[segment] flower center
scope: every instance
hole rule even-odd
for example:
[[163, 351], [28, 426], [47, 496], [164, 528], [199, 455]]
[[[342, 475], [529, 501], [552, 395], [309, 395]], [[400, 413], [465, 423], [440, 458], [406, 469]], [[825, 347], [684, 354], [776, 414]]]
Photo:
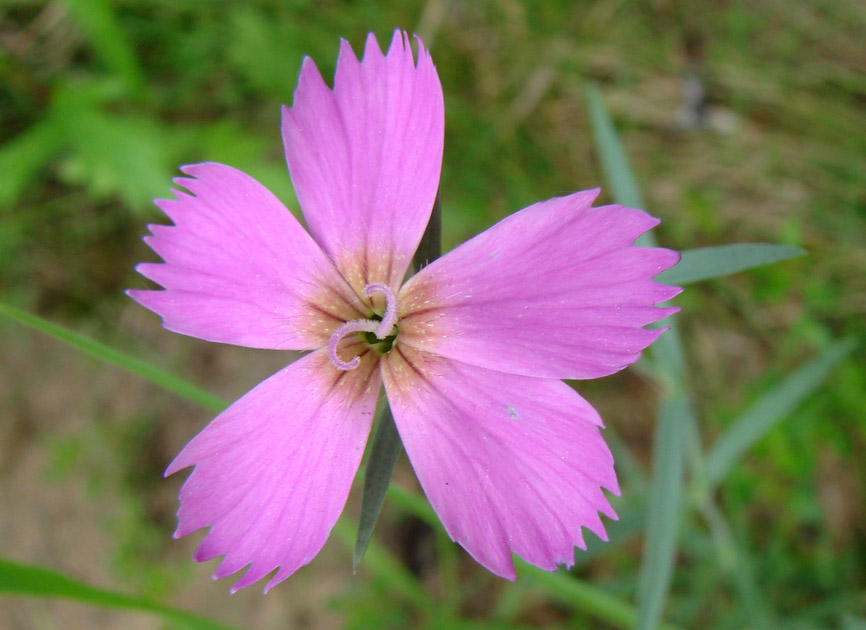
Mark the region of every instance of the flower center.
[[344, 323], [333, 332], [329, 340], [329, 358], [337, 369], [348, 371], [356, 368], [360, 362], [360, 358], [356, 356], [349, 361], [343, 361], [337, 354], [337, 346], [342, 339], [352, 333], [363, 333], [362, 337], [367, 344], [375, 348], [382, 354], [390, 350], [396, 337], [395, 325], [397, 320], [397, 301], [395, 295], [387, 285], [379, 283], [366, 285], [363, 292], [366, 297], [370, 297], [376, 293], [384, 294], [386, 302], [385, 312], [382, 316], [374, 315], [368, 319], [352, 320]]

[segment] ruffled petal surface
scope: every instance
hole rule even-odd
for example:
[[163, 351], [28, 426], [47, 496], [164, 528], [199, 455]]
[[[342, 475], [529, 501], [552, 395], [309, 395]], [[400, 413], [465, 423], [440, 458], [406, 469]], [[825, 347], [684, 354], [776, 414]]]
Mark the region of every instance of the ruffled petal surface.
[[189, 466], [196, 466], [181, 489], [176, 538], [206, 526], [211, 527], [193, 556], [198, 562], [225, 555], [213, 578], [225, 577], [251, 565], [234, 587], [233, 592], [259, 580], [280, 567], [265, 588], [265, 592], [311, 561], [322, 547], [343, 508], [366, 443], [382, 382], [375, 357], [368, 351], [357, 369], [347, 372], [334, 369], [325, 351], [316, 351], [290, 365], [258, 385], [218, 416], [182, 450], [166, 471], [167, 475]]
[[177, 198], [155, 202], [174, 221], [174, 226], [150, 225], [152, 236], [144, 237], [147, 243], [166, 263], [142, 263], [136, 267], [139, 273], [165, 287], [163, 291], [131, 290], [127, 293], [139, 303], [161, 316], [166, 329], [207, 340], [260, 348], [311, 350], [325, 344], [329, 333], [345, 321], [360, 316], [354, 305], [360, 301], [321, 249], [275, 196], [251, 177], [231, 167], [213, 162], [184, 166], [181, 170], [190, 177], [175, 179], [175, 183], [190, 192], [173, 191]]
[[651, 278], [679, 261], [679, 253], [665, 249], [633, 246], [636, 238], [659, 222], [644, 212], [616, 205], [591, 208], [597, 189], [540, 202], [508, 217], [424, 268], [405, 284], [400, 294], [399, 341], [419, 349], [481, 367], [529, 376], [579, 379], [596, 378], [611, 374], [634, 362], [663, 330], [643, 328], [679, 309], [653, 306], [678, 294], [681, 289], [656, 283]]
[[327, 87], [312, 59], [305, 58], [291, 108], [283, 109], [282, 129], [289, 171], [307, 224], [313, 236], [359, 293], [369, 283], [385, 283], [397, 291], [428, 221], [438, 187], [444, 137], [444, 109], [441, 85], [429, 54], [420, 43], [417, 66], [414, 59], [408, 35], [396, 30], [387, 55], [383, 55], [373, 34], [368, 37], [363, 61], [359, 62], [349, 44], [343, 40], [338, 60], [333, 91]]
[[607, 539], [598, 512], [617, 518], [601, 488], [619, 493], [611, 454], [600, 434], [601, 421], [594, 409], [566, 384], [554, 379], [540, 379], [491, 371], [406, 348], [399, 344], [381, 363], [387, 396], [403, 443], [423, 489], [452, 539], [462, 545], [480, 564], [501, 577], [515, 579], [511, 552], [546, 570], [574, 563], [574, 546], [586, 548], [581, 527], [586, 527], [602, 539]]

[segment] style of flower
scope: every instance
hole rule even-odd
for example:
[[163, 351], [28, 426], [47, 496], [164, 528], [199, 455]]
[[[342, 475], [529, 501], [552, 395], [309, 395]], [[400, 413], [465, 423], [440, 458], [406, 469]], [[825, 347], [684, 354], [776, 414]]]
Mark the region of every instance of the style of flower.
[[318, 554], [341, 512], [360, 463], [383, 384], [400, 437], [424, 491], [451, 538], [494, 574], [514, 580], [513, 553], [546, 570], [574, 563], [574, 546], [584, 548], [583, 527], [606, 539], [599, 513], [617, 518], [602, 489], [619, 494], [612, 456], [601, 436], [598, 412], [561, 379], [590, 379], [612, 374], [632, 363], [663, 330], [643, 328], [677, 310], [654, 307], [680, 291], [651, 279], [680, 258], [674, 251], [633, 246], [636, 238], [659, 222], [642, 211], [613, 205], [591, 208], [597, 189], [551, 199], [522, 209], [403, 280], [429, 218], [438, 187], [444, 136], [443, 96], [435, 67], [419, 40], [416, 64], [407, 34], [397, 31], [385, 56], [371, 33], [361, 62], [343, 41], [332, 91], [311, 60], [305, 58], [291, 108], [283, 107], [282, 132], [289, 171], [309, 234], [276, 197], [245, 173], [217, 163], [183, 166], [174, 199], [155, 202], [175, 225], [153, 225], [146, 242], [165, 262], [139, 264], [137, 270], [165, 290], [129, 290], [129, 296], [162, 317], [166, 329], [207, 340], [258, 348], [309, 352], [251, 390], [214, 419], [171, 463], [165, 474], [195, 466], [181, 490], [176, 537], [210, 526], [194, 556], [200, 562], [224, 555], [213, 577], [222, 578], [249, 566], [232, 591], [245, 587], [275, 571], [265, 590], [285, 579]]

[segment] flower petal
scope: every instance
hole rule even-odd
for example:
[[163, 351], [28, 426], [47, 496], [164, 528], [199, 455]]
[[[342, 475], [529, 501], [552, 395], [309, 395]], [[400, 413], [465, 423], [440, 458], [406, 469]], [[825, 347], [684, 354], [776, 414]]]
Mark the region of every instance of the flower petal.
[[174, 226], [150, 225], [153, 235], [144, 239], [166, 263], [144, 263], [137, 266], [139, 273], [165, 287], [165, 291], [129, 290], [128, 295], [162, 317], [166, 329], [207, 340], [253, 347], [304, 350], [323, 346], [331, 332], [345, 321], [359, 317], [360, 312], [350, 305], [360, 300], [318, 246], [280, 201], [253, 178], [229, 166], [206, 162], [181, 168], [189, 177], [174, 180], [192, 194], [174, 190], [177, 200], [156, 200], [156, 204], [175, 222]]
[[511, 552], [546, 570], [574, 563], [574, 545], [585, 548], [581, 527], [586, 527], [603, 539], [607, 539], [598, 512], [617, 518], [600, 488], [619, 493], [611, 454], [600, 434], [601, 420], [593, 408], [568, 386], [559, 380], [532, 378], [483, 369], [408, 348], [399, 343], [381, 364], [389, 403], [406, 451], [426, 494], [451, 538], [463, 546], [476, 560], [495, 574], [510, 579], [515, 578]]
[[535, 204], [507, 218], [430, 264], [407, 282], [399, 296], [401, 311], [399, 341], [420, 349], [482, 367], [530, 376], [579, 379], [606, 376], [637, 360], [642, 352], [664, 329], [647, 330], [642, 327], [679, 310], [652, 306], [676, 295], [681, 289], [655, 283], [651, 278], [679, 261], [679, 254], [671, 250], [633, 246], [634, 240], [659, 221], [641, 211], [616, 205], [590, 208], [598, 191], [585, 191]]
[[312, 235], [335, 262], [357, 292], [370, 283], [385, 283], [397, 291], [428, 221], [438, 187], [444, 136], [444, 109], [441, 85], [429, 54], [419, 42], [419, 58], [416, 66], [407, 34], [395, 31], [388, 54], [383, 55], [373, 34], [368, 36], [363, 62], [358, 61], [349, 44], [343, 40], [338, 60], [333, 92], [328, 88], [312, 60], [305, 58], [292, 108], [284, 108], [282, 128], [288, 166], [299, 202]]
[[250, 585], [280, 567], [266, 587], [266, 591], [311, 561], [322, 547], [343, 508], [366, 443], [381, 385], [376, 357], [369, 351], [354, 371], [339, 371], [331, 364], [325, 349], [301, 358], [257, 386], [218, 416], [182, 450], [166, 470], [167, 475], [194, 464], [195, 468], [181, 489], [176, 538], [206, 526], [212, 526], [193, 556], [200, 562], [225, 554], [213, 578], [228, 576], [251, 564], [248, 572], [233, 586], [233, 591]]

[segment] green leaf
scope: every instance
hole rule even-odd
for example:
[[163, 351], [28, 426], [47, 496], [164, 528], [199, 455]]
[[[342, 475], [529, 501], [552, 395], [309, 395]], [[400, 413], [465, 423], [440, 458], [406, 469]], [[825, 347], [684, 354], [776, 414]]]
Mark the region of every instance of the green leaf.
[[716, 548], [719, 569], [725, 573], [738, 595], [750, 626], [757, 628], [778, 628], [777, 621], [765, 598], [766, 593], [758, 586], [752, 561], [753, 554], [749, 554], [740, 549], [730, 526], [721, 511], [714, 503], [712, 496], [708, 493], [702, 493], [696, 503], [706, 522]]
[[[633, 626], [637, 617], [635, 609], [619, 598], [600, 588], [576, 578], [565, 572], [549, 572], [527, 563], [519, 558], [515, 563], [520, 577], [527, 578], [540, 585], [556, 599], [569, 606], [588, 613], [612, 625], [625, 628]], [[675, 626], [663, 623], [657, 626], [661, 630], [676, 630]]]
[[[675, 323], [670, 317], [660, 323], [671, 328], [655, 342], [652, 351], [655, 366], [666, 390], [661, 403], [653, 454], [653, 467], [648, 505], [646, 542], [638, 584], [638, 614], [635, 627], [642, 629], [657, 628], [668, 595], [676, 554], [679, 518], [683, 491], [683, 473], [685, 453], [685, 438], [687, 430], [697, 432], [697, 424], [686, 394], [686, 364], [682, 346]], [[605, 177], [617, 203], [634, 208], [645, 208], [643, 197], [622, 145], [597, 88], [589, 85], [587, 94], [594, 137]], [[640, 237], [638, 245], [655, 246], [654, 236], [649, 232]], [[701, 453], [695, 453], [697, 460]]]
[[653, 450], [653, 470], [648, 499], [647, 521], [643, 560], [638, 581], [637, 597], [639, 613], [635, 629], [648, 630], [656, 628], [662, 615], [670, 584], [675, 559], [683, 492], [683, 474], [685, 423], [694, 421], [690, 404], [685, 396], [677, 395], [662, 400]]
[[180, 610], [164, 606], [155, 602], [92, 586], [55, 571], [36, 566], [21, 564], [0, 558], [0, 593], [8, 595], [17, 595], [46, 598], [54, 597], [107, 607], [148, 612], [182, 624], [188, 628], [196, 630], [229, 630], [229, 626]]
[[52, 121], [43, 121], [34, 125], [24, 132], [4, 144], [0, 150], [0, 207], [14, 205], [26, 187], [37, 174], [62, 147], [62, 135]]
[[56, 87], [49, 118], [53, 125], [63, 133], [65, 142], [69, 145], [70, 153], [61, 164], [60, 173], [64, 180], [73, 185], [86, 186], [92, 196], [99, 198], [119, 197], [130, 207], [136, 209], [151, 209], [151, 199], [168, 191], [172, 171], [168, 130], [151, 117], [113, 113], [103, 104], [105, 85], [98, 82], [80, 84], [61, 84]]
[[384, 409], [371, 445], [370, 452], [365, 472], [358, 530], [353, 555], [353, 572], [356, 572], [365, 553], [390, 484], [391, 477], [402, 447], [402, 444], [389, 407], [386, 405]]
[[595, 85], [588, 85], [587, 92], [593, 134], [598, 150], [604, 176], [613, 196], [619, 204], [633, 208], [645, 209], [645, 203], [639, 187], [619, 138], [603, 102], [598, 89]]
[[192, 402], [216, 412], [223, 410], [226, 406], [225, 401], [214, 395], [183, 379], [145, 361], [115, 349], [107, 345], [59, 325], [6, 304], [0, 303], [0, 314], [70, 345], [82, 352], [95, 358], [120, 367]]
[[794, 246], [759, 243], [741, 243], [687, 250], [682, 253], [682, 260], [676, 266], [661, 273], [655, 278], [660, 282], [672, 285], [682, 285], [703, 280], [725, 276], [745, 270], [805, 255], [807, 253], [802, 249]]
[[70, 14], [78, 24], [105, 65], [125, 82], [127, 88], [134, 93], [139, 92], [144, 84], [144, 75], [135, 56], [133, 48], [117, 21], [114, 11], [113, 3], [109, 0], [65, 0], [65, 4]]
[[845, 340], [832, 345], [819, 357], [802, 366], [760, 398], [736, 419], [716, 442], [708, 454], [705, 471], [705, 480], [711, 489], [721, 483], [738, 460], [754, 445], [769, 433], [771, 429], [794, 410], [801, 402], [821, 385], [835, 367], [856, 345], [853, 340]]

